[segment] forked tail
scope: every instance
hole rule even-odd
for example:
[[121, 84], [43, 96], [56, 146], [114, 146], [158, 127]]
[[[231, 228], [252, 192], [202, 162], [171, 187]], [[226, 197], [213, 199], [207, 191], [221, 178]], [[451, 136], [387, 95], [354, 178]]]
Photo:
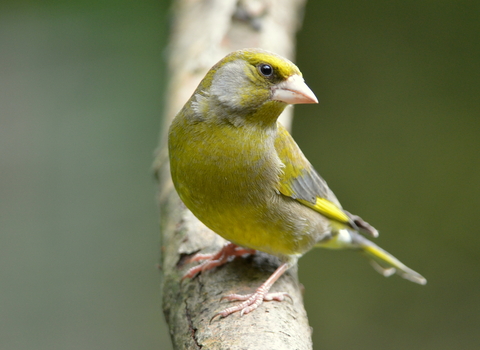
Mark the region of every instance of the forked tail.
[[395, 273], [408, 280], [423, 285], [427, 283], [426, 279], [418, 273], [409, 268], [389, 253], [364, 237], [357, 232], [349, 228], [342, 228], [337, 231], [335, 235], [323, 241], [318, 242], [316, 246], [329, 249], [345, 249], [347, 248], [360, 250], [370, 261], [375, 270], [384, 276], [387, 277]]
[[371, 264], [376, 271], [387, 277], [395, 273], [406, 279], [419, 284], [423, 285], [427, 284], [427, 280], [417, 272], [409, 268], [392, 255], [372, 242], [355, 232], [350, 232], [353, 237], [353, 244], [359, 248], [369, 259]]

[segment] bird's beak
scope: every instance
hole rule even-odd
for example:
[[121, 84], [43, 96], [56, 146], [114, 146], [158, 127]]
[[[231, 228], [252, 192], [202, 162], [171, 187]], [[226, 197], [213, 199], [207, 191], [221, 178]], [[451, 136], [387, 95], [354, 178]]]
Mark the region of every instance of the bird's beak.
[[286, 80], [272, 87], [272, 99], [277, 101], [281, 101], [290, 104], [302, 104], [319, 103], [316, 97], [309, 87], [305, 84], [304, 79], [300, 76], [295, 74], [291, 76]]

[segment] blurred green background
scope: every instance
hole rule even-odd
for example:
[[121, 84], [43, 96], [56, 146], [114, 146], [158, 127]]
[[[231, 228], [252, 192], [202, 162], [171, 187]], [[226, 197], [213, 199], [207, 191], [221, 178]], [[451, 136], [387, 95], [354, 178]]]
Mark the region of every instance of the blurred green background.
[[[0, 349], [171, 349], [161, 310], [158, 273], [154, 266], [159, 260], [159, 233], [151, 164], [159, 133], [165, 75], [164, 68], [169, 15], [167, 1], [2, 1], [0, 8]], [[346, 208], [374, 224], [382, 234], [376, 242], [429, 279], [427, 286], [419, 286], [395, 276], [385, 280], [357, 253], [314, 250], [300, 260], [300, 278], [305, 287], [305, 303], [313, 329], [315, 349], [476, 349], [480, 343], [480, 237], [475, 219], [480, 193], [480, 5], [474, 1], [309, 1], [302, 30], [298, 36], [297, 62], [321, 104], [297, 107], [293, 135]]]

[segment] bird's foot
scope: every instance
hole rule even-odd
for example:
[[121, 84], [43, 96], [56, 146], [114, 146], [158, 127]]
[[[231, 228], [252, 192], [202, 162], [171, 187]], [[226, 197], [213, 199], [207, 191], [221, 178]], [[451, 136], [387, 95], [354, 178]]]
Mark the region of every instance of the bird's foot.
[[188, 278], [192, 278], [199, 273], [222, 265], [231, 260], [231, 258], [248, 254], [254, 254], [256, 250], [243, 248], [229, 242], [224, 246], [221, 250], [214, 254], [197, 254], [188, 260], [187, 263], [198, 261], [203, 261], [202, 263], [196, 266], [189, 269], [182, 279]]
[[237, 294], [232, 294], [222, 297], [222, 300], [237, 301], [244, 301], [237, 305], [228, 308], [216, 314], [214, 318], [218, 316], [222, 317], [226, 317], [236, 312], [240, 311], [240, 315], [242, 316], [251, 312], [258, 308], [264, 301], [284, 301], [286, 297], [291, 298], [289, 294], [285, 292], [281, 292], [269, 293], [260, 287], [255, 293], [243, 295]]
[[231, 314], [240, 311], [240, 315], [242, 316], [251, 312], [258, 308], [264, 301], [284, 301], [286, 297], [292, 299], [288, 293], [282, 292], [268, 293], [274, 283], [288, 268], [288, 264], [286, 262], [277, 268], [277, 270], [253, 293], [244, 295], [236, 294], [232, 294], [222, 297], [222, 301], [224, 299], [231, 301], [243, 301], [239, 304], [226, 309], [214, 315], [212, 321], [216, 316], [225, 317]]

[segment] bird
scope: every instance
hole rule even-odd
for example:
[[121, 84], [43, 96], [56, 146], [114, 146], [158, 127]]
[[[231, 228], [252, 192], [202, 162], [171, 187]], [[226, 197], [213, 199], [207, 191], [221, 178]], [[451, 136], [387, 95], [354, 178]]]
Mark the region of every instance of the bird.
[[242, 301], [214, 315], [223, 318], [237, 312], [243, 315], [255, 310], [265, 301], [282, 301], [289, 296], [284, 292], [269, 293], [270, 288], [283, 273], [296, 264], [299, 258], [314, 247], [358, 250], [368, 257], [376, 270], [386, 276], [396, 273], [407, 280], [423, 285], [427, 280], [364, 236], [377, 237], [379, 232], [364, 220], [343, 209], [339, 201], [326, 182], [315, 170], [287, 130], [277, 119], [288, 104], [318, 104], [316, 96], [306, 84], [298, 67], [289, 60], [266, 50], [252, 48], [235, 51], [227, 55], [211, 68], [183, 107], [173, 120], [168, 132], [168, 149], [172, 181], [180, 198], [189, 210], [209, 228], [229, 242], [218, 252], [213, 254], [198, 254], [189, 260], [202, 262], [185, 273], [184, 278], [192, 278], [200, 273], [222, 265], [236, 257], [261, 251], [280, 258], [281, 264], [269, 278], [249, 295], [231, 294], [223, 298], [232, 301]]

